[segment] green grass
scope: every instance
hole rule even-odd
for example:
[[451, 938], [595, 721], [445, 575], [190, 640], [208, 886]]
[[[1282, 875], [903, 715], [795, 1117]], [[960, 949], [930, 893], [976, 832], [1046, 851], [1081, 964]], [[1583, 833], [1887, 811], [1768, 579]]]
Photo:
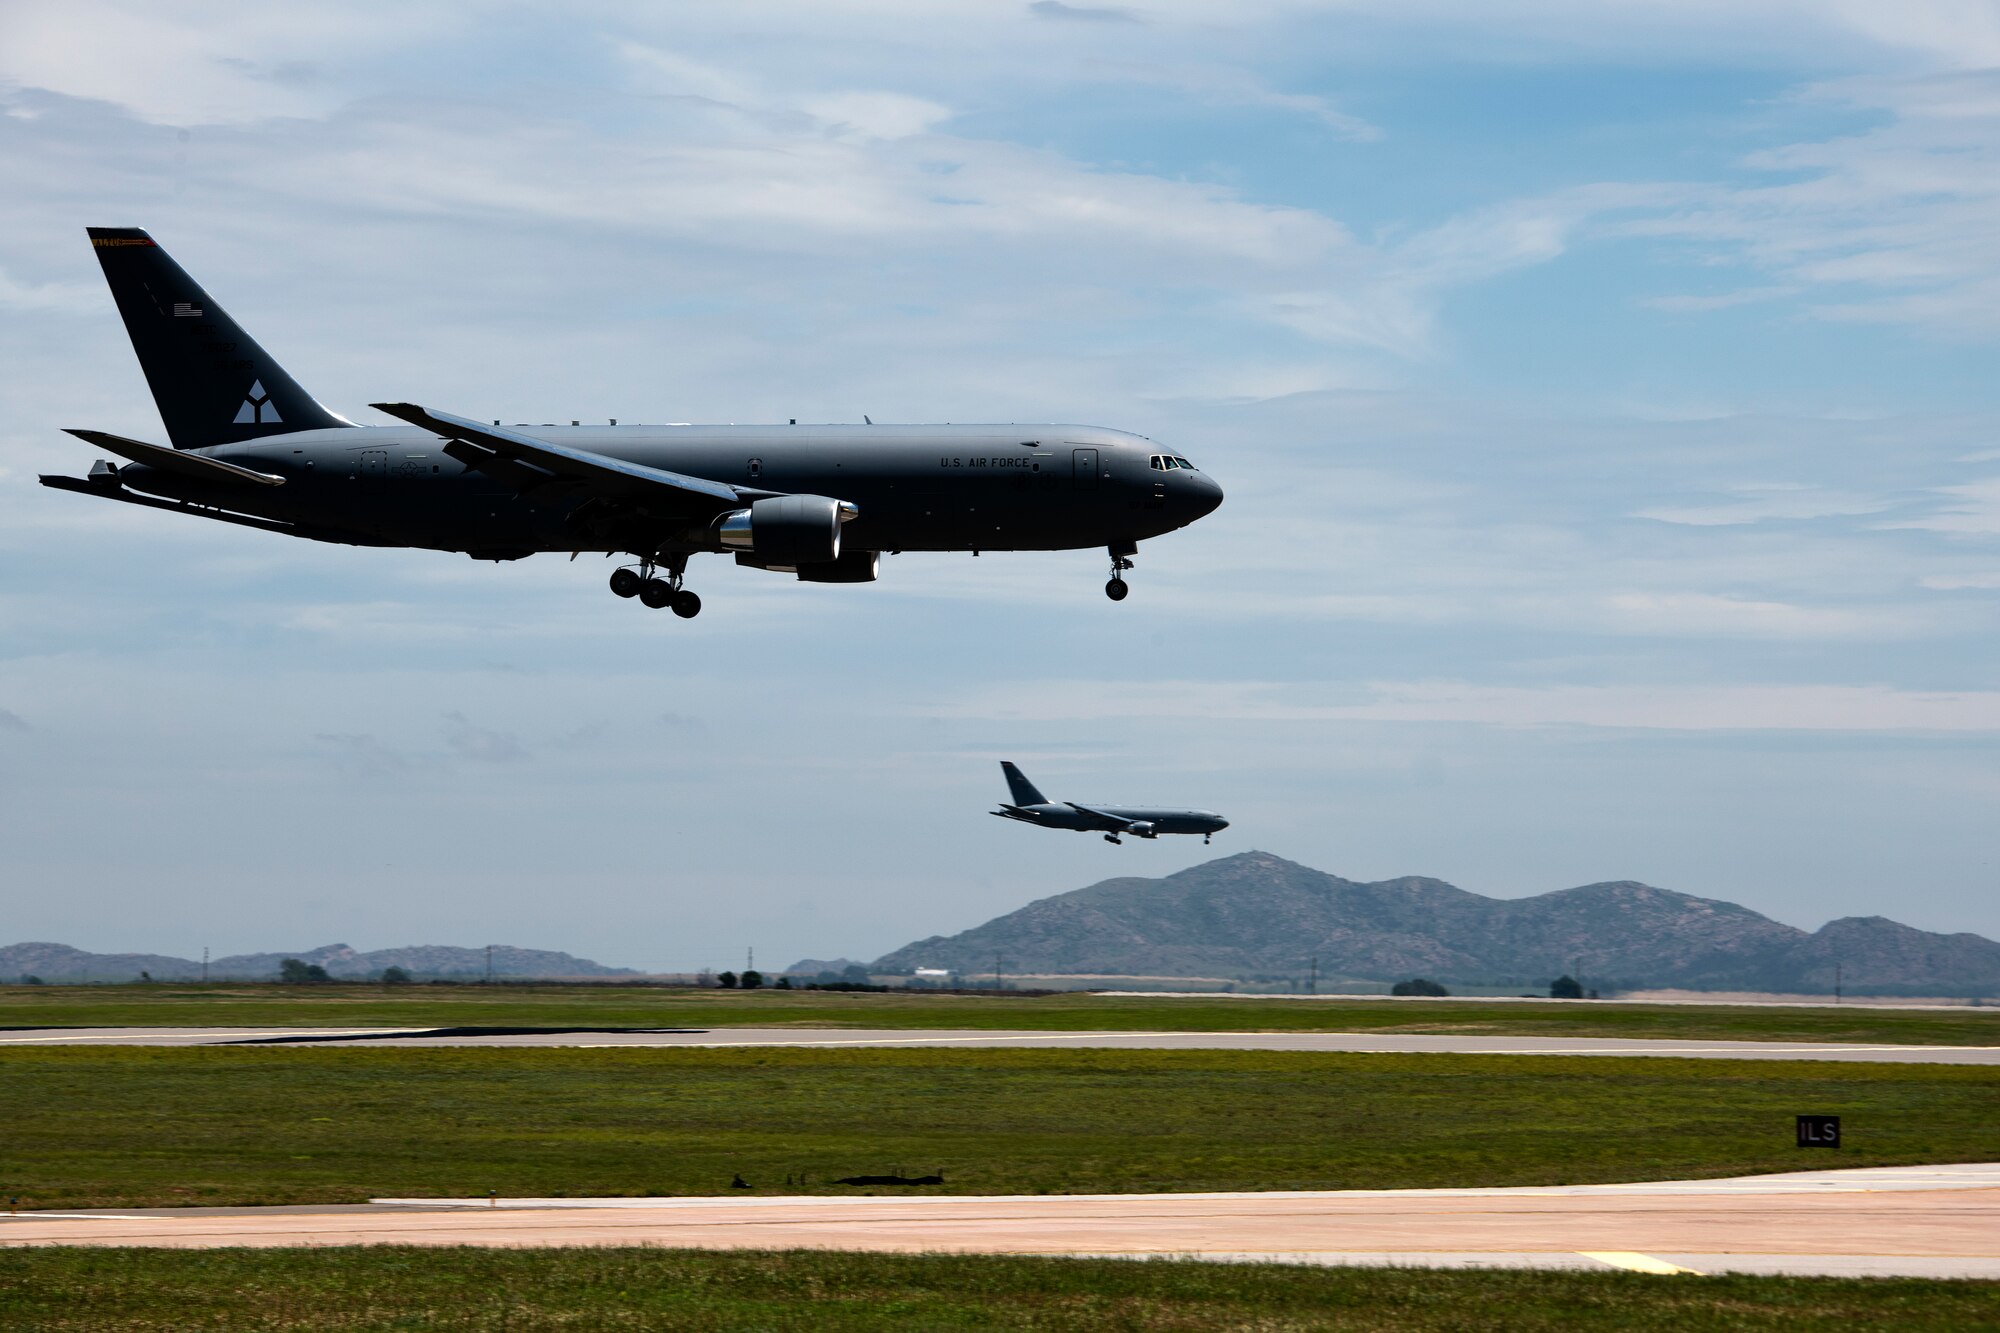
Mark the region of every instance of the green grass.
[[[945, 1173], [944, 1193], [1126, 1192], [1514, 1185], [1601, 1182], [1992, 1158], [2000, 1071], [1991, 1067], [1605, 1058], [1355, 1055], [1217, 1051], [716, 1050], [654, 1049], [62, 1048], [0, 1049], [0, 1191], [34, 1207], [358, 1201], [373, 1196], [721, 1194], [739, 1172], [760, 1192], [849, 1192], [832, 1178], [889, 1171]], [[1796, 1149], [1791, 1116], [1800, 1111], [1843, 1114], [1847, 1147], [1837, 1153]]]
[[159, 985], [0, 988], [0, 1026], [461, 1026], [465, 1025], [703, 1027], [749, 1024], [885, 1028], [944, 1027], [1052, 1030], [1351, 1031], [1822, 1041], [1913, 1044], [2000, 1045], [2000, 1007], [1897, 1011], [1729, 1006], [1603, 1005], [1575, 1002], [1493, 1004], [1428, 1002], [1117, 998], [1072, 993], [1037, 997], [534, 986], [302, 987]]
[[1557, 1333], [1710, 1329], [1851, 1333], [1896, 1329], [2000, 1329], [2000, 1283], [1901, 1280], [1661, 1277], [1608, 1273], [1320, 1269], [1271, 1265], [787, 1252], [711, 1252], [629, 1248], [524, 1250], [378, 1248], [299, 1250], [52, 1249], [0, 1251], [0, 1326], [26, 1333], [185, 1333], [188, 1329], [361, 1333], [368, 1330], [798, 1330], [819, 1333], [898, 1327], [928, 1330], [1376, 1330], [1411, 1333], [1489, 1328]]

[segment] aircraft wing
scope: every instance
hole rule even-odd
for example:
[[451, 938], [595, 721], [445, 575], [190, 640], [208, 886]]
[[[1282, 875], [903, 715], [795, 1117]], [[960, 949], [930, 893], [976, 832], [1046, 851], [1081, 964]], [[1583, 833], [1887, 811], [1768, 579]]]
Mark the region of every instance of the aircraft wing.
[[1107, 828], [1120, 831], [1132, 829], [1134, 820], [1102, 810], [1067, 801], [1063, 803], [1083, 814], [1105, 821]]
[[375, 409], [449, 439], [444, 453], [523, 492], [562, 480], [586, 495], [607, 500], [646, 503], [680, 512], [693, 512], [706, 516], [769, 494], [656, 468], [558, 444], [516, 431], [405, 403], [375, 403]]
[[173, 449], [94, 430], [65, 428], [67, 433], [134, 462], [210, 482], [268, 487], [282, 485], [285, 479], [195, 453]]

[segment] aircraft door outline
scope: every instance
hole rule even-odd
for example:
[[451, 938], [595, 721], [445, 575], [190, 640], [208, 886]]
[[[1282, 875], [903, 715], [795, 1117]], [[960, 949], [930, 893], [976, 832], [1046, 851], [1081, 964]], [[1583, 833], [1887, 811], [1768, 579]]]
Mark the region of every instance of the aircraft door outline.
[[388, 454], [386, 450], [364, 450], [359, 455], [358, 475], [365, 493], [374, 494], [385, 493], [388, 473]]
[[1073, 453], [1073, 474], [1074, 490], [1094, 493], [1098, 489], [1099, 471], [1098, 460], [1099, 450], [1095, 448], [1074, 448]]

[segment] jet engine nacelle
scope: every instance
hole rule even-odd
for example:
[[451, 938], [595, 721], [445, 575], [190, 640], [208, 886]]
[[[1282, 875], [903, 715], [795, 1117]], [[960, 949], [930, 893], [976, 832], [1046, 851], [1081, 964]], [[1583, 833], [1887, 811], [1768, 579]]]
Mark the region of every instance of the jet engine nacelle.
[[1129, 834], [1143, 838], [1152, 838], [1156, 836], [1156, 825], [1150, 821], [1138, 821], [1129, 825], [1125, 831]]
[[827, 497], [808, 495], [787, 495], [758, 500], [745, 509], [730, 512], [717, 521], [713, 533], [719, 545], [728, 550], [751, 553], [759, 564], [769, 567], [831, 564], [840, 558], [840, 525], [858, 515], [855, 505]]

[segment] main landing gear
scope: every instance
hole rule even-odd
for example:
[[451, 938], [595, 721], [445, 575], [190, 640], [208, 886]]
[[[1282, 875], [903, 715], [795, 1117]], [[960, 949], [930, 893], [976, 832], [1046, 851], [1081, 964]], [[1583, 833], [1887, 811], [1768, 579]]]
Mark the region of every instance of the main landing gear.
[[[651, 558], [643, 558], [638, 567], [623, 566], [613, 571], [609, 581], [610, 591], [622, 598], [636, 597], [651, 609], [672, 609], [676, 616], [690, 619], [699, 614], [702, 604], [698, 595], [682, 586], [687, 556], [679, 553], [667, 556], [663, 565], [656, 565]], [[655, 570], [663, 568], [667, 577], [659, 577]]]
[[1104, 834], [1104, 840], [1115, 845], [1122, 845], [1121, 839], [1114, 834]]
[[1123, 601], [1129, 594], [1129, 586], [1121, 575], [1134, 566], [1130, 557], [1136, 553], [1136, 543], [1125, 542], [1112, 545], [1108, 548], [1111, 559], [1111, 576], [1105, 587], [1106, 596], [1115, 601]]

